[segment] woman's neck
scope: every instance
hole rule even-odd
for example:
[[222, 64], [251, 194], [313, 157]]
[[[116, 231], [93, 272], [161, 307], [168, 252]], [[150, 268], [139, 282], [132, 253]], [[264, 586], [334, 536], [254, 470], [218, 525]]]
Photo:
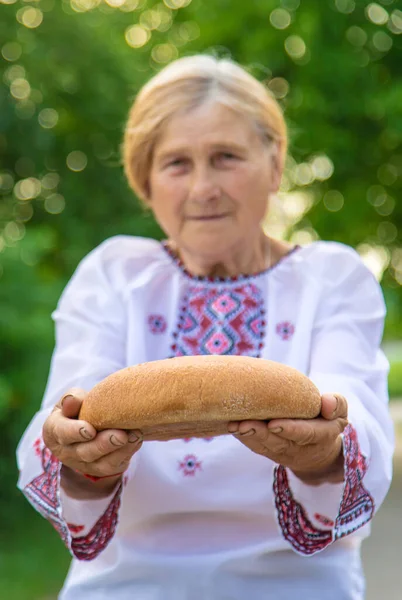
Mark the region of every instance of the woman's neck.
[[203, 255], [192, 253], [187, 249], [178, 246], [170, 240], [167, 241], [167, 245], [176, 257], [180, 259], [185, 269], [194, 276], [221, 277], [232, 277], [240, 275], [252, 275], [263, 271], [273, 266], [285, 255], [293, 248], [291, 244], [270, 238], [263, 234], [258, 242], [251, 246], [221, 257], [212, 256], [207, 254]]

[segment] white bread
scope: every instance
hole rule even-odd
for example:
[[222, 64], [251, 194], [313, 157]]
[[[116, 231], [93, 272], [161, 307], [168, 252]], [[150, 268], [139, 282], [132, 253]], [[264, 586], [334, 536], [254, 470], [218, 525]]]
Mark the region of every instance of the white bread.
[[253, 419], [258, 420], [267, 420], [275, 418], [289, 418], [310, 419], [319, 415], [321, 406], [321, 394], [310, 379], [295, 369], [280, 363], [258, 358], [239, 356], [204, 355], [180, 357], [144, 363], [115, 372], [96, 385], [87, 395], [81, 409], [79, 418], [88, 421], [98, 430], [113, 428], [126, 429], [140, 429], [145, 440], [164, 440], [187, 437], [200, 437], [227, 434], [227, 422]]

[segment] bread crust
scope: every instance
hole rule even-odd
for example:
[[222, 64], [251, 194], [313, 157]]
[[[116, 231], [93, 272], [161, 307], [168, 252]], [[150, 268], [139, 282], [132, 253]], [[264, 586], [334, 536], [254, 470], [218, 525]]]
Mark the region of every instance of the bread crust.
[[321, 394], [309, 378], [292, 367], [264, 359], [240, 356], [203, 355], [180, 357], [144, 363], [123, 369], [112, 374], [96, 385], [88, 394], [81, 408], [79, 418], [88, 421], [98, 430], [113, 428], [124, 429], [139, 429], [146, 440], [164, 440], [188, 437], [200, 437], [227, 434], [228, 421], [253, 420], [267, 420], [275, 418], [311, 419], [319, 415], [321, 407]]

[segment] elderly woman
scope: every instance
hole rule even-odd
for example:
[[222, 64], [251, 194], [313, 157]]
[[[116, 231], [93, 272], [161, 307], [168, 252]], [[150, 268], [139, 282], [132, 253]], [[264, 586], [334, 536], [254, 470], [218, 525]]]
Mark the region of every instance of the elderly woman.
[[[64, 291], [55, 313], [56, 345], [43, 404], [21, 440], [18, 451], [19, 486], [34, 507], [54, 525], [74, 558], [60, 597], [64, 600], [208, 600], [242, 600], [246, 598], [362, 600], [365, 592], [360, 553], [361, 541], [369, 535], [370, 521], [386, 495], [391, 479], [393, 432], [387, 406], [387, 363], [380, 349], [385, 311], [380, 287], [353, 249], [334, 242], [316, 242], [300, 247], [268, 237], [261, 228], [270, 195], [279, 189], [286, 150], [286, 127], [279, 107], [263, 86], [235, 63], [206, 56], [195, 56], [173, 62], [148, 82], [138, 95], [128, 117], [123, 150], [125, 171], [132, 188], [151, 210], [167, 237], [163, 242], [125, 235], [110, 238], [84, 258]], [[112, 372], [133, 364], [176, 356], [210, 354], [245, 355], [283, 362], [310, 376], [322, 395], [321, 415], [316, 419], [230, 422], [225, 436], [142, 443], [140, 432], [116, 430], [99, 431], [77, 417], [86, 392]]]

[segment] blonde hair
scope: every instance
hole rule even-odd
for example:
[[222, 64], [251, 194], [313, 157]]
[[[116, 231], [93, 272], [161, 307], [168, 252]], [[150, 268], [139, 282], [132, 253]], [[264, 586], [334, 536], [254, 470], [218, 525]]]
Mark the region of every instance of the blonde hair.
[[269, 91], [256, 79], [239, 65], [227, 59], [220, 59], [207, 55], [196, 55], [175, 60], [164, 68], [143, 86], [130, 109], [123, 140], [122, 150], [124, 170], [130, 186], [140, 199], [146, 200], [148, 196], [148, 180], [155, 146], [168, 120], [179, 112], [193, 109], [209, 101], [215, 101], [243, 115], [247, 115], [256, 127], [263, 140], [270, 144], [276, 142], [278, 149], [278, 161], [283, 165], [287, 149], [287, 133], [285, 121], [280, 107]]

